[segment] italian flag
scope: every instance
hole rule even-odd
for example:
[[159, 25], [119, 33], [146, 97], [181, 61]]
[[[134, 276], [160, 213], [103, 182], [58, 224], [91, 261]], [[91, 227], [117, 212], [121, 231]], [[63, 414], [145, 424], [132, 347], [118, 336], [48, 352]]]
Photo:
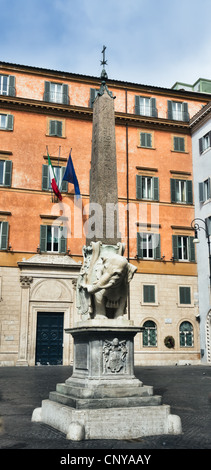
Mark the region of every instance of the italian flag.
[[51, 182], [51, 186], [53, 191], [58, 198], [62, 201], [62, 196], [59, 190], [57, 185], [55, 176], [54, 172], [49, 155], [48, 153], [48, 159], [49, 173], [49, 177]]

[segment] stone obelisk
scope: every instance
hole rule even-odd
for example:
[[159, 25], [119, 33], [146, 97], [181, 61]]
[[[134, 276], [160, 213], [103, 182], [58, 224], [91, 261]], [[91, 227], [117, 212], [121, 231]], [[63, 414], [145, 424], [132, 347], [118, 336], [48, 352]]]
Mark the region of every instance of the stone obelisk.
[[[115, 126], [114, 99], [106, 84], [107, 78], [107, 73], [103, 67], [101, 78], [101, 87], [97, 94], [93, 107], [92, 150], [90, 180], [90, 203], [95, 211], [95, 225], [94, 236], [90, 237], [88, 233], [86, 243], [87, 245], [92, 241], [100, 241], [105, 244], [110, 245], [116, 245], [120, 240], [118, 232], [118, 195], [117, 174], [116, 151]], [[105, 64], [105, 60], [101, 63]]]
[[[63, 383], [56, 386], [56, 391], [50, 393], [49, 400], [42, 401], [42, 407], [35, 410], [32, 419], [52, 426], [67, 434], [67, 438], [72, 440], [95, 439], [128, 439], [157, 434], [177, 434], [181, 432], [180, 418], [170, 414], [170, 406], [161, 404], [161, 397], [154, 395], [152, 386], [146, 386], [134, 376], [134, 337], [144, 329], [137, 327], [127, 318], [126, 311], [128, 285], [137, 269], [124, 258], [124, 246], [118, 238], [118, 219], [113, 223], [114, 211], [108, 210], [108, 204], [117, 205], [118, 201], [116, 159], [115, 126], [113, 98], [106, 85], [107, 75], [103, 67], [101, 78], [101, 87], [97, 94], [93, 110], [93, 134], [90, 191], [90, 203], [100, 207], [93, 207], [95, 214], [95, 225], [102, 224], [102, 233], [95, 229], [93, 238], [90, 230], [83, 248], [84, 261], [77, 282], [77, 298], [78, 320], [73, 328], [66, 330], [74, 338], [74, 359], [72, 376]], [[104, 46], [102, 66], [106, 63]], [[96, 211], [100, 219], [96, 218]]]

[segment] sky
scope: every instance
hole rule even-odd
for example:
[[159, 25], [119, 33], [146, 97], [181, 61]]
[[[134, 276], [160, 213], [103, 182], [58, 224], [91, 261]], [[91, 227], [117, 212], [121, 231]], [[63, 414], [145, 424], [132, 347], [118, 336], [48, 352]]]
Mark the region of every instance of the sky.
[[17, 64], [33, 66], [55, 70], [98, 77], [101, 73], [102, 47], [106, 46], [106, 57], [108, 64], [106, 68], [109, 78], [134, 83], [171, 88], [176, 81], [192, 84], [200, 78], [206, 78], [211, 79], [211, 29], [210, 25], [211, 9], [211, 0], [203, 0], [64, 0], [0, 0], [0, 61]]

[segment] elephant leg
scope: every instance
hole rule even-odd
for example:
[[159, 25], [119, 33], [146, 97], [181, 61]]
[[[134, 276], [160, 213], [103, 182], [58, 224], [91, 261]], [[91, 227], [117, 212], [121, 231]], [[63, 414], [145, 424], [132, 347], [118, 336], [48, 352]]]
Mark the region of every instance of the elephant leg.
[[121, 299], [120, 297], [119, 306], [115, 312], [114, 318], [117, 318], [121, 316], [125, 315], [126, 311], [126, 307], [127, 299], [124, 295]]
[[105, 300], [104, 295], [104, 289], [102, 292], [102, 290], [94, 294], [95, 313], [95, 318], [107, 317], [106, 316]]

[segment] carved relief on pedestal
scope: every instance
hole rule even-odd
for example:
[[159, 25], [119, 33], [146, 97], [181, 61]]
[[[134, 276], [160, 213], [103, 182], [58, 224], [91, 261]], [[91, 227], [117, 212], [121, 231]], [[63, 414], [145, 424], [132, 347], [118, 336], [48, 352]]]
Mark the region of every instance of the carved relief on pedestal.
[[124, 373], [125, 371], [126, 356], [128, 352], [127, 346], [126, 344], [126, 340], [119, 341], [119, 339], [114, 337], [113, 341], [110, 341], [106, 340], [103, 348], [104, 364], [104, 373], [120, 373], [118, 372]]

